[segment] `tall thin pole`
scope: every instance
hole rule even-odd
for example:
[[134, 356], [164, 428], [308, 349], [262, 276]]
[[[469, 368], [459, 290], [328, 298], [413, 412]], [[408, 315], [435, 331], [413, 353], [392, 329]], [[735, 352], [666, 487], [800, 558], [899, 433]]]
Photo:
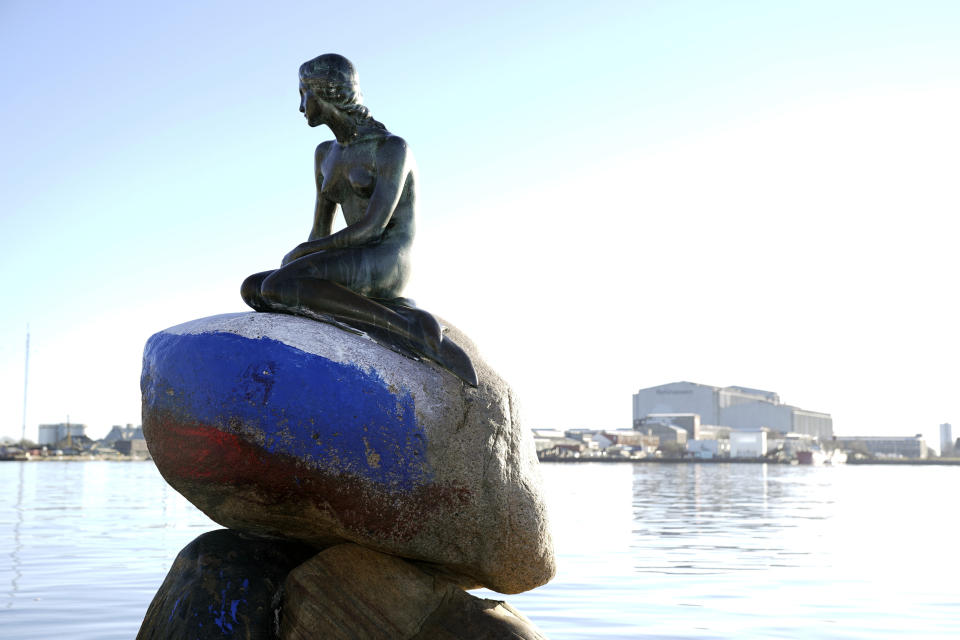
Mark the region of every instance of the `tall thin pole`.
[[29, 361], [30, 347], [30, 340], [29, 323], [27, 326], [26, 338], [25, 359], [24, 390], [22, 421], [21, 445], [25, 439], [26, 419], [27, 410]]

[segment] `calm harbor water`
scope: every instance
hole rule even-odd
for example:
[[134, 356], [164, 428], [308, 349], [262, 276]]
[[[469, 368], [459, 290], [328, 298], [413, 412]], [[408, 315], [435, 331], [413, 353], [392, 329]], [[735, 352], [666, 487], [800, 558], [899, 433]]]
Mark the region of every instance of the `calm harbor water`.
[[[731, 464], [579, 464], [543, 464], [559, 562], [557, 579], [534, 592], [507, 597], [476, 593], [507, 600], [529, 617], [553, 640], [580, 638], [851, 638], [960, 637], [960, 552], [955, 548], [960, 467], [848, 467], [824, 468]], [[87, 462], [0, 463], [0, 638], [104, 640], [134, 638], [146, 608], [178, 551], [200, 533], [218, 527], [163, 482], [152, 462]]]

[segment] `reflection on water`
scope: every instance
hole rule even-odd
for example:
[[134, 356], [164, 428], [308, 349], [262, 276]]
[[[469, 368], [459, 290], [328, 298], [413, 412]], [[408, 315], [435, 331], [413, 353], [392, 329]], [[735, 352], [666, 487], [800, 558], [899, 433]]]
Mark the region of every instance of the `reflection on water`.
[[[953, 637], [960, 626], [959, 554], [955, 552], [955, 488], [960, 486], [960, 467], [851, 467], [821, 468], [735, 464], [613, 464], [579, 463], [542, 465], [558, 557], [558, 575], [552, 583], [528, 593], [505, 597], [482, 591], [478, 594], [507, 600], [534, 621], [552, 640], [591, 638], [804, 638]], [[1, 637], [22, 639], [67, 636], [77, 640], [131, 638], [176, 553], [199, 533], [217, 527], [164, 483], [151, 462], [0, 463], [0, 583], [9, 586], [0, 609]]]
[[0, 544], [5, 552], [0, 569], [0, 582], [10, 586], [0, 609], [0, 638], [45, 640], [64, 634], [80, 640], [133, 638], [149, 602], [179, 549], [200, 533], [216, 526], [165, 484], [152, 463], [84, 462], [0, 462]]
[[955, 578], [960, 568], [960, 554], [953, 553], [957, 528], [943, 488], [960, 486], [960, 467], [852, 467], [820, 468], [746, 464], [641, 464], [556, 463], [543, 465], [553, 519], [559, 564], [557, 579], [543, 588], [508, 598], [553, 638], [793, 638], [952, 637], [960, 627], [960, 591]]
[[10, 554], [11, 570], [11, 587], [9, 593], [9, 598], [5, 608], [9, 609], [13, 607], [15, 597], [18, 590], [18, 584], [22, 576], [20, 554], [22, 548], [21, 531], [23, 524], [23, 499], [24, 477], [24, 465], [19, 465], [19, 469], [17, 485], [16, 502], [14, 507], [15, 515], [15, 521], [13, 525], [13, 543]]
[[[790, 470], [783, 474], [784, 467], [771, 467], [753, 464], [725, 465], [638, 465], [633, 466], [633, 535], [631, 547], [635, 552], [634, 568], [637, 572], [710, 574], [781, 567], [815, 566], [824, 559], [813, 542], [824, 537], [824, 521], [832, 517], [835, 503], [825, 471], [818, 477], [804, 477], [802, 481], [791, 481]], [[789, 543], [796, 528], [803, 528], [804, 542], [795, 546]]]

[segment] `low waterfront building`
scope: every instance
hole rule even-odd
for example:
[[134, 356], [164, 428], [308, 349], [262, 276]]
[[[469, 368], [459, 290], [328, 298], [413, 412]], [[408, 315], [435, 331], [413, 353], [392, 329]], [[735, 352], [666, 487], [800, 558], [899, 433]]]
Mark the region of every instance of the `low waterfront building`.
[[683, 381], [642, 389], [633, 395], [633, 421], [638, 426], [647, 416], [667, 414], [697, 414], [701, 423], [729, 427], [740, 430], [749, 430], [764, 427], [783, 433], [792, 432], [808, 434], [823, 440], [831, 439], [833, 432], [832, 418], [829, 414], [799, 408], [782, 403], [778, 395], [774, 392], [735, 386], [724, 388]]
[[141, 457], [145, 458], [150, 456], [145, 439], [140, 438], [138, 439], [121, 439], [117, 440], [113, 443], [113, 447], [121, 454], [134, 457]]
[[781, 450], [786, 457], [791, 459], [796, 458], [798, 452], [819, 450], [820, 446], [816, 438], [808, 434], [796, 433], [789, 433], [785, 434], [768, 434], [767, 452]]
[[687, 432], [687, 440], [700, 438], [701, 419], [699, 414], [693, 413], [653, 413], [635, 421], [635, 428], [643, 428], [643, 425], [651, 423], [657, 423], [675, 426], [682, 428]]
[[644, 457], [644, 454], [640, 451], [631, 447], [618, 445], [614, 444], [607, 448], [604, 453], [607, 457], [614, 458], [639, 458]]
[[681, 446], [685, 446], [688, 439], [686, 430], [681, 427], [670, 424], [666, 424], [659, 422], [650, 422], [642, 425], [638, 430], [645, 431], [648, 435], [657, 437], [660, 445], [667, 443], [675, 443]]
[[641, 457], [654, 454], [658, 448], [660, 443], [659, 437], [635, 430], [616, 430], [614, 431], [604, 431], [603, 435], [612, 443], [606, 450], [607, 455], [613, 455], [618, 448], [622, 455], [628, 455], [632, 457]]
[[699, 431], [699, 439], [711, 440], [729, 440], [729, 435], [731, 431], [730, 427], [714, 425], [709, 425], [701, 424]]
[[637, 430], [618, 430], [614, 431], [604, 431], [603, 435], [607, 438], [612, 441], [615, 446], [625, 446], [651, 453], [656, 450], [659, 445], [659, 438]]
[[701, 459], [707, 459], [729, 457], [730, 453], [730, 448], [729, 439], [693, 439], [687, 441], [686, 446], [687, 452], [693, 457]]
[[70, 437], [48, 446], [50, 448], [61, 450], [65, 452], [71, 451], [76, 453], [89, 452], [95, 448], [96, 442], [84, 435], [71, 435]]
[[860, 436], [838, 436], [834, 439], [842, 449], [854, 453], [859, 453], [882, 457], [924, 459], [928, 457], [928, 447], [920, 433], [912, 437]]
[[767, 452], [767, 441], [768, 429], [760, 429], [752, 430], [731, 430], [729, 438], [730, 454], [731, 458], [755, 458], [764, 456]]
[[589, 444], [590, 448], [594, 448], [603, 451], [615, 443], [602, 432], [592, 434], [589, 438]]
[[635, 458], [653, 454], [657, 449], [660, 442], [658, 437], [634, 430], [615, 430], [571, 429], [564, 432], [550, 429], [533, 429], [537, 454], [541, 459], [563, 457], [585, 458], [610, 456]]
[[569, 429], [564, 432], [565, 437], [581, 442], [585, 450], [601, 451], [611, 444], [609, 440], [601, 435], [601, 431], [596, 429], [587, 429], [579, 428], [577, 429]]
[[532, 431], [534, 435], [535, 439], [544, 438], [562, 438], [566, 436], [563, 431], [557, 429], [543, 428], [533, 428]]
[[579, 458], [585, 451], [583, 444], [578, 441], [569, 439], [563, 439], [551, 443], [549, 447], [537, 450], [538, 457], [570, 457]]

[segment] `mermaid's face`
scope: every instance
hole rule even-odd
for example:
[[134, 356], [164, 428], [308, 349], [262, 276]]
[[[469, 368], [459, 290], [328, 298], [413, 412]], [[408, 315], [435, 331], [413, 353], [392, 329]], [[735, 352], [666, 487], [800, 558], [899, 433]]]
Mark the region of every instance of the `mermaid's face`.
[[325, 102], [315, 95], [313, 91], [301, 81], [299, 90], [300, 92], [301, 100], [299, 109], [305, 116], [309, 126], [314, 127], [318, 126], [324, 123], [324, 113], [328, 106]]

